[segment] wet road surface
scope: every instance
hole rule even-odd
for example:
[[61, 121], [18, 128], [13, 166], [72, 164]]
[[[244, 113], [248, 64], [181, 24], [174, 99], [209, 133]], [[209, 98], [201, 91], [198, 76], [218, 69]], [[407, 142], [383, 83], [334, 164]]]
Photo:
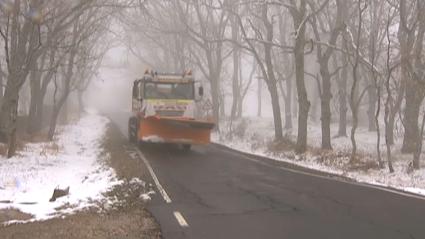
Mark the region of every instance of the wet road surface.
[[[285, 165], [255, 157], [242, 154], [214, 145], [193, 147], [192, 151], [184, 152], [175, 146], [149, 144], [137, 148], [150, 166], [170, 201], [165, 200], [160, 191], [155, 195], [148, 208], [160, 224], [164, 238], [168, 239], [189, 238], [203, 239], [232, 238], [298, 238], [343, 238], [347, 239], [370, 238], [400, 239], [425, 238], [425, 199], [404, 195], [324, 177], [318, 177], [285, 169]], [[126, 133], [127, 116], [113, 115], [112, 120]]]

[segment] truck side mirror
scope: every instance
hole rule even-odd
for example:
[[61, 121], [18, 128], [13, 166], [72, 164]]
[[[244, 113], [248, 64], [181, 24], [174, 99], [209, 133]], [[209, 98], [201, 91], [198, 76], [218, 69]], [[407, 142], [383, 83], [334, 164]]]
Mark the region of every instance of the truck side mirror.
[[198, 95], [202, 97], [204, 94], [204, 89], [201, 85], [198, 89]]

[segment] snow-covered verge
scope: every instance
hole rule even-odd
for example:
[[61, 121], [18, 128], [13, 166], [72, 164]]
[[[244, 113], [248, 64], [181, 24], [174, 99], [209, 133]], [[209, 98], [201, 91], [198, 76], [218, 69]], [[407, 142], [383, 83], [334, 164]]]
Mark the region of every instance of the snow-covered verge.
[[[103, 193], [121, 182], [116, 177], [114, 170], [106, 165], [108, 155], [102, 151], [102, 139], [105, 134], [109, 120], [92, 112], [87, 114], [77, 122], [60, 128], [53, 142], [33, 143], [26, 144], [23, 150], [10, 159], [0, 158], [0, 209], [14, 208], [34, 216], [31, 220], [43, 220], [62, 215], [72, 213], [91, 206], [97, 201], [104, 199]], [[68, 196], [57, 198], [55, 202], [49, 202], [55, 188], [62, 188], [70, 187]]]
[[[273, 142], [274, 134], [274, 128], [272, 118], [246, 118], [233, 122], [231, 127], [229, 122], [222, 122], [220, 126], [220, 133], [213, 134], [212, 141], [214, 142], [236, 150], [285, 162], [312, 169], [343, 176], [353, 179], [356, 181], [402, 190], [413, 193], [425, 195], [425, 165], [420, 170], [412, 171], [409, 170], [408, 164], [412, 157], [411, 155], [402, 155], [399, 150], [401, 142], [400, 138], [395, 139], [396, 143], [393, 147], [393, 164], [395, 172], [390, 174], [387, 168], [382, 169], [377, 166], [376, 159], [376, 132], [370, 132], [363, 128], [359, 128], [356, 135], [358, 150], [361, 157], [358, 163], [354, 164], [349, 163], [351, 144], [349, 137], [338, 137], [332, 138], [333, 151], [328, 152], [320, 150], [321, 135], [320, 127], [309, 123], [308, 130], [308, 142], [309, 148], [308, 152], [302, 155], [296, 155], [293, 150], [293, 144], [296, 140], [296, 136], [291, 132], [285, 132], [285, 142]], [[385, 162], [385, 141], [381, 132], [381, 150], [383, 159]], [[337, 125], [331, 125], [331, 135], [336, 135]]]

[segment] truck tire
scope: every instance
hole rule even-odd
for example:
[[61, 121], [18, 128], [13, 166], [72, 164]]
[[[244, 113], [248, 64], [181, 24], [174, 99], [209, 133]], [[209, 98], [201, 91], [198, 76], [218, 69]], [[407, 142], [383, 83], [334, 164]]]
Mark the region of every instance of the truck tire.
[[129, 141], [133, 143], [137, 143], [138, 135], [138, 125], [137, 123], [138, 121], [136, 117], [132, 117], [129, 119], [128, 126], [128, 133]]

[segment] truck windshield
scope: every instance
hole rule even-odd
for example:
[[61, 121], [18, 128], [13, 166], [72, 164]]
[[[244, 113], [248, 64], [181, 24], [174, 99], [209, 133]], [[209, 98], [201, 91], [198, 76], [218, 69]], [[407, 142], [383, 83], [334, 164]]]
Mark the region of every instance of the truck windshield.
[[150, 82], [145, 84], [144, 88], [145, 92], [145, 98], [148, 99], [194, 99], [194, 89], [192, 83], [157, 83]]

